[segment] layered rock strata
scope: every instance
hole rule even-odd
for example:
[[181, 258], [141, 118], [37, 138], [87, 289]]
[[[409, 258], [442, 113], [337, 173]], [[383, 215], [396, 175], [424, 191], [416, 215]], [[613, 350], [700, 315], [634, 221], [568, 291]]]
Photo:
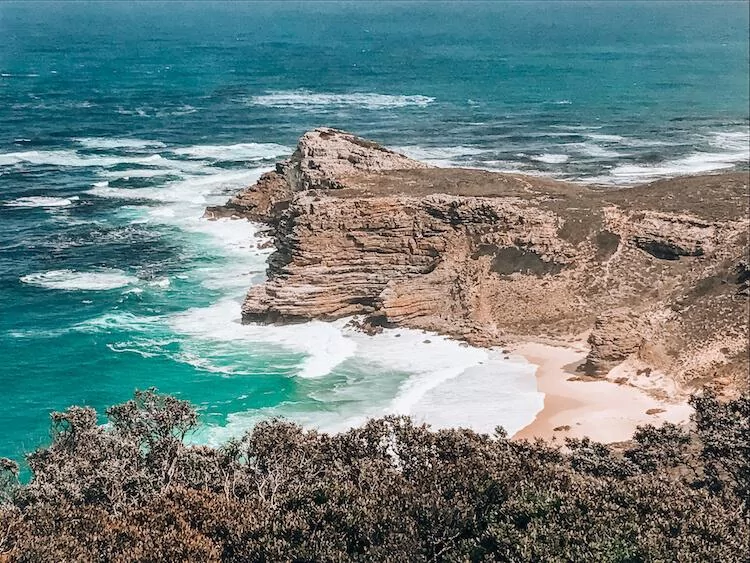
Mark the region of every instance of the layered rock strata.
[[747, 373], [748, 303], [748, 175], [744, 173], [678, 178], [627, 189], [589, 187], [540, 178], [465, 169], [432, 168], [347, 133], [320, 128], [303, 136], [293, 156], [223, 206], [207, 210], [211, 216], [235, 215], [271, 225], [277, 249], [269, 260], [267, 282], [250, 290], [242, 308], [243, 321], [281, 323], [362, 315], [366, 326], [407, 326], [445, 333], [482, 345], [500, 344], [516, 338], [568, 338], [590, 330], [591, 352], [581, 369], [591, 375], [602, 375], [625, 360], [671, 375], [685, 388], [712, 381], [729, 392], [744, 387]]

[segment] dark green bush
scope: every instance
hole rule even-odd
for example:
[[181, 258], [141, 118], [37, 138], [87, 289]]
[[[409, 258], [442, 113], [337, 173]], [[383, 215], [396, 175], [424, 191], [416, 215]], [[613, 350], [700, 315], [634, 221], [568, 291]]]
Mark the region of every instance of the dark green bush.
[[542, 442], [510, 441], [502, 431], [491, 437], [461, 429], [433, 431], [404, 417], [385, 417], [335, 436], [306, 430], [285, 421], [264, 421], [243, 437], [218, 448], [185, 445], [185, 438], [197, 424], [196, 412], [188, 403], [148, 390], [107, 412], [110, 424], [98, 427], [93, 409], [75, 407], [52, 415], [53, 443], [27, 456], [33, 479], [25, 486], [17, 482], [18, 465], [0, 459], [0, 560], [19, 561], [499, 561], [646, 562], [669, 561], [746, 561], [750, 548], [748, 512], [749, 397], [724, 404], [708, 393], [693, 399], [696, 412], [690, 431], [673, 425], [640, 427], [627, 447], [616, 449], [586, 440], [568, 440], [562, 449]]

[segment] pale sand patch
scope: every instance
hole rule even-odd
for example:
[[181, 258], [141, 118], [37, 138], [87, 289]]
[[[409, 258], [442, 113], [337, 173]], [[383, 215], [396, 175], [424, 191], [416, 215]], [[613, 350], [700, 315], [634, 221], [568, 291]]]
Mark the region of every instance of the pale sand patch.
[[[599, 380], [569, 381], [581, 374], [575, 372], [575, 367], [583, 361], [587, 352], [584, 343], [575, 343], [567, 347], [529, 342], [513, 347], [513, 352], [522, 356], [529, 362], [538, 366], [536, 373], [538, 391], [545, 393], [544, 406], [533, 422], [515, 434], [514, 439], [532, 439], [538, 437], [548, 440], [570, 437], [581, 438], [587, 436], [596, 441], [608, 443], [628, 440], [637, 426], [651, 424], [658, 426], [667, 421], [678, 424], [687, 423], [692, 410], [683, 397], [670, 400], [658, 399], [644, 391], [628, 385], [617, 384], [605, 379]], [[617, 375], [624, 376], [623, 367], [619, 365]], [[651, 409], [663, 409], [655, 414], [646, 414]]]

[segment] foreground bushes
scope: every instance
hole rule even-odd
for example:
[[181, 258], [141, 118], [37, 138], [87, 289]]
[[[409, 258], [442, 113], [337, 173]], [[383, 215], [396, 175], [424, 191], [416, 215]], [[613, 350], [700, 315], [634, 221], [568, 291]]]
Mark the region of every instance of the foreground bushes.
[[74, 407], [52, 415], [52, 445], [27, 456], [33, 479], [24, 487], [16, 481], [17, 465], [0, 459], [0, 561], [51, 561], [587, 561], [598, 562], [679, 561], [746, 561], [750, 548], [749, 499], [750, 398], [720, 404], [711, 394], [696, 399], [693, 429], [688, 432], [674, 426], [640, 428], [626, 447], [616, 449], [586, 440], [568, 440], [564, 451], [544, 443], [512, 442], [501, 431], [492, 437], [461, 429], [433, 432], [402, 417], [387, 417], [338, 435], [320, 434], [280, 420], [261, 423], [241, 439], [217, 449], [186, 445], [184, 439], [197, 423], [196, 413], [188, 403], [150, 391], [136, 393], [134, 400], [107, 410], [108, 426], [98, 426], [94, 409]]

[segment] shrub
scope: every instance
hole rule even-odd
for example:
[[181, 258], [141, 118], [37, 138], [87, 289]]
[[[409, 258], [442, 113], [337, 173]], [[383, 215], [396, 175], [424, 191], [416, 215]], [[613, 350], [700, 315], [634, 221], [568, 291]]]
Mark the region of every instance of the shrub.
[[17, 483], [18, 465], [0, 459], [0, 560], [25, 561], [396, 561], [580, 561], [603, 562], [690, 561], [741, 561], [750, 548], [748, 514], [748, 397], [724, 404], [708, 393], [693, 399], [696, 411], [690, 431], [672, 425], [640, 427], [627, 447], [616, 449], [587, 440], [568, 440], [564, 448], [540, 442], [512, 441], [500, 430], [493, 437], [463, 429], [433, 431], [404, 417], [386, 417], [332, 436], [278, 420], [263, 421], [241, 438], [218, 448], [188, 445], [184, 440], [197, 424], [196, 412], [188, 403], [151, 391], [137, 392], [133, 400], [107, 410], [109, 425], [99, 426], [93, 409], [76, 407], [52, 415], [52, 444], [27, 456], [33, 477], [27, 485]]

